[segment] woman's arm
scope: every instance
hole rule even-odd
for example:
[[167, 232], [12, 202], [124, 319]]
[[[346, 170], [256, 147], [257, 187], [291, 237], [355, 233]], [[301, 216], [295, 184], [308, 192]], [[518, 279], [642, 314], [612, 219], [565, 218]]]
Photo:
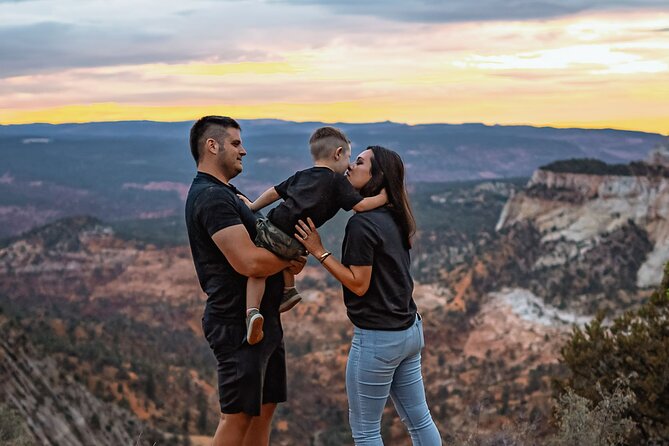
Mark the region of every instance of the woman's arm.
[[306, 223], [300, 220], [296, 226], [296, 239], [301, 242], [310, 253], [339, 281], [348, 289], [359, 296], [363, 296], [369, 288], [372, 271], [372, 265], [366, 266], [345, 266], [340, 262], [329, 252], [325, 250], [322, 244], [320, 236], [312, 220], [308, 218]]

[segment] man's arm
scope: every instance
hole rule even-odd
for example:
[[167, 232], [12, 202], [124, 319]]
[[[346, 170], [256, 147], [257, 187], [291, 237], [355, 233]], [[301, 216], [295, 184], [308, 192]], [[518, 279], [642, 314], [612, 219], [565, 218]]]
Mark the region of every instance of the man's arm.
[[251, 240], [247, 231], [242, 224], [238, 224], [224, 228], [213, 234], [212, 239], [231, 265], [238, 273], [248, 277], [264, 277], [272, 275], [292, 265], [289, 261], [281, 259], [267, 250], [256, 246]]
[[255, 212], [269, 205], [280, 199], [280, 196], [274, 187], [271, 187], [264, 192], [249, 206], [252, 211]]
[[371, 210], [382, 206], [388, 203], [388, 199], [387, 194], [384, 187], [378, 195], [370, 197], [366, 197], [353, 207], [354, 212], [363, 212]]

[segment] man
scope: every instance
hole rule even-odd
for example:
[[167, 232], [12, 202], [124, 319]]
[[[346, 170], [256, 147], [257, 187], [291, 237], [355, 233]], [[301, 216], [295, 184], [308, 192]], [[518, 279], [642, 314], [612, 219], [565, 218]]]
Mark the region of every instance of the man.
[[[300, 273], [306, 259], [289, 262], [253, 244], [256, 217], [237, 195], [241, 193], [228, 182], [242, 172], [242, 158], [247, 154], [242, 143], [240, 126], [233, 118], [219, 116], [206, 116], [197, 121], [190, 130], [190, 146], [198, 171], [191, 186], [186, 203], [186, 222], [195, 268], [202, 288], [208, 296], [203, 317], [203, 331], [218, 362], [218, 380], [221, 417], [213, 442], [213, 446], [268, 445], [272, 417], [277, 404], [286, 400], [286, 371], [282, 329], [279, 316], [279, 305], [283, 290], [282, 269], [289, 268], [294, 273]], [[245, 308], [246, 281], [248, 276], [268, 276], [261, 306], [265, 318], [263, 342], [253, 345], [246, 343]]]

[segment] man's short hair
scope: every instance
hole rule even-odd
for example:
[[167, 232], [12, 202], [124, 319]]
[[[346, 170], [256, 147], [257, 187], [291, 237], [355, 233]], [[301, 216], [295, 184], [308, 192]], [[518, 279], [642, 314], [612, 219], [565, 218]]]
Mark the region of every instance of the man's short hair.
[[334, 127], [326, 126], [318, 129], [312, 134], [309, 141], [311, 154], [314, 160], [320, 160], [330, 157], [338, 147], [343, 147], [345, 152], [349, 150], [350, 142], [344, 132]]
[[228, 128], [235, 128], [241, 130], [240, 125], [233, 118], [223, 116], [210, 115], [212, 116], [204, 116], [195, 122], [190, 131], [190, 145], [191, 153], [197, 165], [200, 159], [200, 155], [206, 139], [213, 138], [220, 142], [225, 135]]

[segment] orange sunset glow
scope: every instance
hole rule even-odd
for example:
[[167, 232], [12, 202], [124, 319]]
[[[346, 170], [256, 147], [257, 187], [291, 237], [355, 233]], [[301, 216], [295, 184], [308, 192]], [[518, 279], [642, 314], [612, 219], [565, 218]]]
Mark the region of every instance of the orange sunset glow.
[[[212, 26], [225, 16], [219, 3], [185, 14], [176, 3], [136, 10], [136, 17], [124, 17], [121, 5], [94, 2], [77, 10], [78, 19], [66, 18], [67, 1], [49, 17], [37, 12], [31, 2], [1, 2], [0, 13], [15, 23], [12, 29], [44, 27], [45, 48], [32, 48], [30, 39], [3, 50], [17, 57], [0, 71], [0, 124], [43, 122], [53, 123], [147, 119], [161, 121], [191, 120], [204, 114], [228, 114], [242, 119], [275, 118], [298, 121], [363, 122], [390, 120], [412, 124], [433, 122], [548, 125], [560, 127], [613, 128], [669, 133], [669, 7], [647, 6], [597, 10], [585, 9], [564, 14], [538, 11], [535, 17], [477, 17], [478, 11], [461, 10], [462, 18], [408, 19], [398, 14], [341, 9], [318, 3], [232, 2], [226, 6], [238, 16], [236, 24]], [[243, 7], [255, 3], [258, 16]]]

